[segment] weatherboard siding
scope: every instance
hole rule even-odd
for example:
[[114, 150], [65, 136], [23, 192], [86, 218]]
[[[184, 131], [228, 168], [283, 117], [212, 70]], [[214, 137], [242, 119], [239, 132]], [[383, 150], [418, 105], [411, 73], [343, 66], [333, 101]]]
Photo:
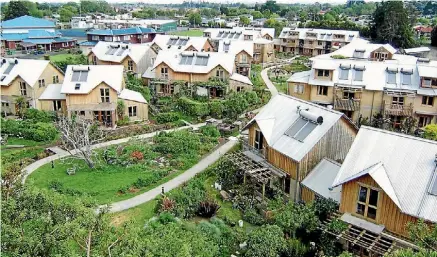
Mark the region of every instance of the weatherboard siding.
[[309, 203], [314, 201], [315, 199], [315, 193], [313, 191], [306, 187], [302, 185], [301, 188], [301, 198], [305, 203]]
[[366, 175], [359, 178], [343, 184], [342, 187], [342, 191], [340, 208], [340, 212], [345, 213], [350, 213], [355, 216], [362, 218], [364, 218], [363, 216], [356, 214], [357, 201], [360, 184], [369, 186], [381, 190], [378, 198], [377, 215], [375, 220], [367, 219], [369, 221], [379, 224], [384, 225], [386, 230], [392, 233], [405, 237], [409, 237], [407, 226], [408, 222], [417, 222], [417, 218], [401, 213], [401, 211], [391, 199], [369, 175]]
[[[124, 101], [125, 105], [125, 111], [124, 115], [127, 116], [128, 116], [130, 121], [132, 122], [134, 121], [138, 121], [147, 120], [148, 118], [148, 106], [146, 103], [142, 103], [134, 101], [121, 99], [122, 100]], [[129, 117], [129, 109], [129, 107], [133, 107], [131, 106], [136, 106], [137, 108], [137, 115], [133, 117]]]
[[94, 104], [98, 104], [102, 102], [101, 100], [100, 89], [103, 88], [109, 88], [110, 90], [109, 89], [110, 95], [109, 93], [111, 103], [116, 103], [118, 99], [118, 96], [116, 91], [105, 83], [102, 82], [88, 93], [89, 94], [67, 94], [66, 98], [67, 102], [67, 106], [80, 105]]

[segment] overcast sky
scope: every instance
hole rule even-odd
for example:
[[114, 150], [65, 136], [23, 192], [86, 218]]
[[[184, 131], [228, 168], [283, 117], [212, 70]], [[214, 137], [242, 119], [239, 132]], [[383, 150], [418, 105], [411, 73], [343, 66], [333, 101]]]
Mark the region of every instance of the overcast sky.
[[[131, 0], [106, 0], [107, 2], [114, 3], [121, 3], [146, 2], [152, 4], [160, 4], [177, 3], [181, 3], [185, 0], [149, 0], [145, 1]], [[313, 0], [277, 0], [278, 3], [289, 3], [287, 4], [296, 3], [302, 3], [309, 4], [317, 2], [322, 3], [341, 4], [346, 3], [346, 0], [321, 0], [317, 1]], [[70, 1], [79, 2], [79, 0], [32, 0], [35, 2], [68, 2]], [[231, 3], [236, 1], [229, 0], [208, 0], [209, 2], [224, 3]], [[257, 3], [255, 2], [262, 3], [266, 1], [246, 0], [238, 0], [238, 2], [249, 3]], [[372, 0], [375, 1], [379, 1], [377, 0]], [[195, 2], [199, 2], [197, 1], [192, 1]]]

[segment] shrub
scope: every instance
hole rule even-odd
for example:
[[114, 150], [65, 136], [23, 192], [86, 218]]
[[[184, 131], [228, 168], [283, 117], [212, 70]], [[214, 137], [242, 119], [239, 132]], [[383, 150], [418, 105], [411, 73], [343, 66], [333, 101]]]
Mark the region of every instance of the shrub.
[[429, 124], [423, 129], [425, 130], [424, 134], [424, 138], [432, 140], [437, 140], [437, 124]]
[[160, 207], [160, 212], [170, 212], [174, 209], [175, 205], [175, 201], [167, 197], [164, 197], [162, 200]]
[[167, 212], [163, 212], [159, 215], [158, 220], [159, 222], [164, 225], [169, 223], [173, 223], [176, 222], [176, 219], [171, 213]]
[[117, 122], [116, 122], [118, 126], [123, 126], [129, 124], [129, 118], [128, 116], [124, 116], [123, 118], [117, 120]]
[[31, 120], [35, 122], [50, 122], [55, 121], [56, 117], [56, 113], [55, 112], [43, 111], [37, 109], [31, 108], [24, 111], [24, 119]]
[[23, 137], [23, 138], [40, 142], [51, 141], [55, 139], [58, 133], [56, 129], [53, 124], [49, 123], [39, 122], [35, 122], [28, 120], [20, 121], [22, 120], [9, 120], [1, 119], [1, 133], [7, 134], [19, 137]]
[[219, 138], [220, 137], [220, 133], [216, 127], [215, 126], [207, 125], [209, 126], [204, 126], [200, 128], [201, 133], [206, 136], [209, 137], [215, 138]]
[[198, 207], [197, 214], [198, 216], [206, 218], [210, 218], [214, 216], [216, 214], [220, 207], [215, 201], [207, 200], [209, 201], [204, 201], [200, 202]]
[[306, 255], [308, 251], [308, 247], [303, 244], [302, 242], [297, 239], [290, 239], [286, 241], [286, 245], [284, 250], [282, 254], [282, 256], [287, 257], [301, 257]]
[[177, 102], [177, 106], [179, 110], [183, 112], [185, 114], [191, 116], [199, 117], [203, 117], [208, 116], [210, 112], [208, 103], [204, 103], [195, 101], [185, 97], [181, 97]]
[[27, 137], [35, 141], [41, 142], [45, 141], [49, 141], [53, 140], [57, 136], [58, 132], [54, 125], [49, 123], [47, 123], [39, 122], [34, 125], [35, 126], [28, 131], [27, 132]]
[[263, 218], [254, 208], [250, 208], [250, 209], [244, 211], [243, 217], [243, 221], [244, 220], [249, 223], [255, 225], [263, 225], [265, 222]]
[[209, 104], [210, 114], [212, 116], [216, 118], [222, 118], [222, 117], [224, 110], [224, 106], [222, 101], [220, 100], [211, 100]]
[[144, 157], [142, 152], [138, 151], [135, 151], [131, 153], [131, 157], [136, 160], [138, 161], [143, 160]]
[[179, 114], [174, 112], [171, 112], [167, 113], [160, 113], [157, 115], [156, 116], [156, 120], [158, 124], [160, 124], [172, 122], [178, 121], [180, 118]]

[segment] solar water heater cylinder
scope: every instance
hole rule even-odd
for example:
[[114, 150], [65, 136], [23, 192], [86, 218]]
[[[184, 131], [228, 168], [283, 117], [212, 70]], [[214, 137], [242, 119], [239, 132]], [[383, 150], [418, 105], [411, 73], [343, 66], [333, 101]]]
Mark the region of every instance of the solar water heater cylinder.
[[310, 112], [305, 110], [300, 110], [299, 114], [304, 118], [311, 121], [315, 123], [322, 124], [323, 122], [323, 117]]

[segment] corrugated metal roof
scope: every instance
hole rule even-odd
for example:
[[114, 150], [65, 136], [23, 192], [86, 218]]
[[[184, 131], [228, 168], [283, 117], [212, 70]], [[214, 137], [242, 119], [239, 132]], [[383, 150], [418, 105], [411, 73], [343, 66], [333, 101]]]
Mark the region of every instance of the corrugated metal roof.
[[150, 28], [134, 27], [130, 27], [132, 28], [112, 29], [102, 29], [94, 30], [87, 32], [87, 34], [94, 35], [105, 35], [109, 36], [116, 35], [138, 34], [156, 33], [155, 29]]
[[425, 219], [433, 222], [437, 222], [437, 197], [428, 193], [429, 186], [436, 171], [437, 173], [435, 160], [437, 152], [437, 142], [420, 138], [378, 129], [362, 126], [332, 186], [337, 186], [365, 175], [370, 175], [384, 191], [399, 207], [403, 213], [416, 217]]
[[239, 74], [235, 72], [230, 76], [230, 80], [233, 80], [243, 83], [250, 85], [253, 85], [249, 78], [246, 76]]
[[[269, 101], [246, 127], [251, 123], [256, 122], [260, 128], [269, 146], [296, 161], [300, 161], [329, 130], [343, 115], [342, 113], [325, 107], [283, 94], [279, 94]], [[285, 132], [301, 117], [298, 111], [298, 107], [301, 109], [308, 109], [308, 111], [316, 116], [323, 116], [323, 123], [317, 126], [302, 142], [294, 138], [285, 135]]]
[[[120, 63], [129, 55], [133, 61], [137, 64], [144, 56], [150, 48], [148, 45], [140, 44], [127, 44], [111, 42], [100, 41], [92, 48], [91, 52], [95, 54], [99, 60]], [[107, 54], [109, 49], [113, 46], [118, 47], [117, 51], [112, 54]], [[125, 48], [128, 48], [123, 51], [121, 51]]]
[[[152, 43], [152, 44], [156, 44], [160, 49], [165, 50], [179, 51], [180, 52], [184, 51], [190, 47], [192, 47], [198, 51], [200, 52], [208, 41], [208, 38], [202, 37], [184, 37], [180, 36], [166, 35], [165, 35], [160, 34], [156, 35]], [[185, 39], [188, 41], [183, 45], [179, 45], [175, 44], [171, 45], [168, 44], [170, 40], [171, 39], [175, 39], [177, 38], [181, 39]]]
[[48, 30], [38, 29], [33, 29], [28, 31], [28, 38], [32, 39], [37, 38], [51, 38], [56, 37], [56, 34], [54, 32], [46, 31]]
[[19, 41], [24, 39], [28, 37], [28, 33], [4, 33], [0, 35], [0, 39], [2, 40], [11, 41]]
[[302, 182], [302, 184], [324, 198], [329, 198], [339, 203], [341, 198], [341, 186], [331, 189], [331, 186], [340, 169], [341, 165], [334, 161], [327, 158], [323, 158], [319, 163], [309, 174]]
[[39, 98], [39, 100], [65, 100], [66, 98], [65, 94], [62, 94], [61, 92], [62, 84], [49, 84]]
[[[301, 28], [292, 28], [286, 27], [284, 28], [283, 28], [279, 36], [279, 38], [287, 38], [291, 36], [290, 34], [289, 36], [289, 31], [294, 31], [298, 33], [299, 39], [306, 39], [307, 37], [307, 32], [317, 34], [317, 40], [332, 41], [336, 41], [336, 40], [333, 36], [333, 34], [345, 35], [345, 37], [344, 41], [346, 42], [350, 42], [354, 40], [359, 37], [359, 32], [357, 31], [340, 30], [324, 29]], [[351, 37], [349, 36], [352, 35]]]
[[119, 97], [121, 99], [133, 101], [141, 103], [147, 103], [146, 99], [145, 99], [141, 93], [131, 90], [127, 89], [123, 89], [120, 94]]
[[25, 16], [18, 17], [14, 19], [3, 21], [0, 25], [3, 29], [13, 28], [44, 27], [50, 27], [54, 28], [55, 27], [55, 23], [51, 21], [30, 16], [25, 15]]
[[86, 37], [87, 35], [85, 30], [83, 29], [59, 29], [61, 30], [56, 30], [56, 32], [61, 34], [62, 36], [69, 37]]
[[[1, 85], [8, 85], [19, 75], [29, 86], [33, 87], [42, 74], [45, 69], [49, 65], [49, 61], [43, 60], [21, 59], [17, 59], [17, 65], [16, 63], [7, 75], [6, 73], [6, 78], [0, 82]], [[12, 61], [12, 63], [16, 60], [12, 58], [8, 58], [4, 59], [1, 59], [7, 61], [0, 67], [0, 74], [4, 74], [6, 70], [9, 66]]]

